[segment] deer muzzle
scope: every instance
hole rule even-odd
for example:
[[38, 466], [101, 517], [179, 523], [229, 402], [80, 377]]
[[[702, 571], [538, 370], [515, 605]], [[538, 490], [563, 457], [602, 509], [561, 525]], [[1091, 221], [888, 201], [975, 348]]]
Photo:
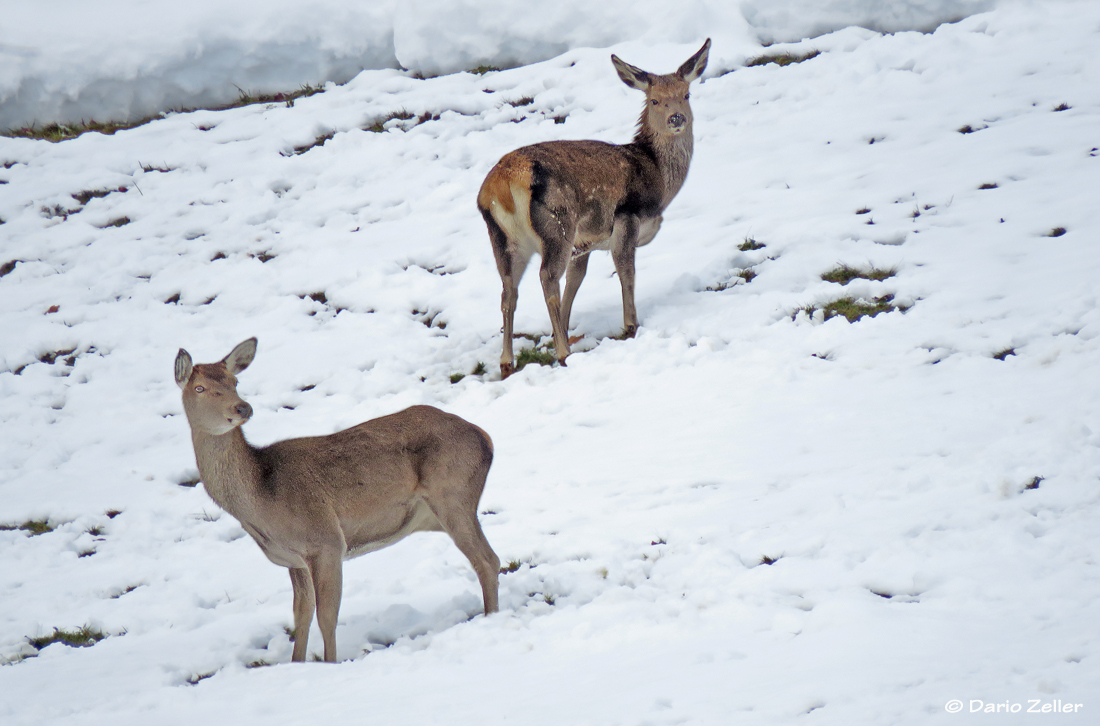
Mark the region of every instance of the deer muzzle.
[[687, 123], [687, 119], [685, 115], [681, 113], [675, 113], [668, 118], [668, 125], [670, 129], [677, 131], [682, 130]]

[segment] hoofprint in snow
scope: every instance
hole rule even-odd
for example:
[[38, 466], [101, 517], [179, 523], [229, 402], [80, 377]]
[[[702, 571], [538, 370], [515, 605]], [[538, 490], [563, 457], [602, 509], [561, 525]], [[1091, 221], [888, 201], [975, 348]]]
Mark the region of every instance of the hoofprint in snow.
[[[0, 531], [0, 692], [3, 723], [296, 722], [320, 716], [423, 723], [883, 723], [974, 722], [986, 706], [1082, 705], [1045, 719], [1088, 724], [1100, 706], [1097, 543], [1100, 410], [1095, 204], [1100, 149], [1099, 10], [1085, 2], [1008, 8], [921, 34], [846, 30], [778, 50], [823, 52], [800, 65], [734, 68], [716, 42], [707, 75], [693, 92], [697, 155], [657, 239], [637, 257], [638, 338], [621, 342], [619, 287], [607, 256], [594, 259], [573, 311], [574, 333], [587, 336], [564, 369], [529, 366], [504, 382], [496, 381], [500, 287], [473, 194], [492, 164], [511, 148], [554, 138], [628, 140], [638, 100], [615, 76], [606, 50], [574, 50], [550, 61], [505, 72], [418, 80], [398, 71], [373, 71], [295, 104], [176, 115], [130, 131], [59, 143], [0, 140], [1, 263], [19, 260], [0, 280], [1, 524], [47, 519], [53, 532]], [[497, 448], [480, 515], [488, 538], [512, 571], [501, 576], [501, 613], [484, 619], [475, 575], [445, 535], [420, 535], [346, 565], [336, 667], [289, 664], [290, 581], [194, 483], [194, 464], [171, 365], [179, 346], [208, 360], [253, 334], [262, 351], [239, 390], [257, 412], [244, 431], [255, 444], [335, 430], [421, 402], [436, 405], [485, 427]], [[699, 44], [614, 47], [630, 64], [667, 73]], [[535, 274], [521, 288], [516, 330], [544, 339], [550, 330]], [[86, 625], [109, 636], [88, 648], [49, 645], [36, 654], [26, 639]], [[907, 308], [852, 322], [823, 315], [826, 304], [845, 297]], [[839, 266], [896, 271], [884, 280], [823, 281], [821, 275]]]

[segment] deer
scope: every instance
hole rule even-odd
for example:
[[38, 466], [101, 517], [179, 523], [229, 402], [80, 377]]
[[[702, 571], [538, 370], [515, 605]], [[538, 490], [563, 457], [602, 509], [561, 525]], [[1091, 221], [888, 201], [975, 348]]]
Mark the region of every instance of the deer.
[[[628, 87], [645, 92], [645, 102], [633, 140], [624, 146], [592, 140], [549, 141], [523, 147], [504, 155], [485, 177], [476, 202], [487, 226], [502, 284], [503, 344], [500, 366], [502, 380], [516, 371], [513, 354], [513, 323], [520, 281], [533, 253], [541, 256], [540, 279], [551, 322], [556, 360], [563, 367], [570, 352], [569, 327], [572, 304], [587, 270], [589, 254], [597, 249], [610, 251], [621, 284], [625, 337], [634, 338], [638, 325], [634, 298], [636, 249], [651, 242], [661, 226], [663, 212], [678, 193], [686, 179], [693, 152], [693, 117], [689, 102], [689, 85], [705, 71], [711, 42], [708, 37], [700, 50], [669, 75], [654, 75], [610, 55], [617, 74]], [[563, 297], [559, 286], [562, 275], [567, 276]]]
[[258, 448], [248, 443], [241, 428], [253, 416], [253, 408], [237, 394], [237, 374], [249, 367], [257, 351], [256, 337], [239, 343], [222, 361], [196, 365], [182, 347], [175, 360], [175, 381], [182, 390], [183, 407], [190, 427], [197, 465], [205, 490], [218, 506], [235, 518], [272, 563], [289, 569], [293, 593], [294, 639], [292, 662], [304, 662], [314, 611], [322, 634], [325, 662], [336, 662], [335, 632], [341, 599], [343, 561], [393, 544], [416, 531], [444, 531], [471, 563], [480, 582], [485, 616], [498, 611], [498, 582], [500, 561], [487, 540], [477, 518], [477, 507], [495, 451], [490, 436], [480, 427], [431, 406], [416, 406], [327, 435], [289, 439]]

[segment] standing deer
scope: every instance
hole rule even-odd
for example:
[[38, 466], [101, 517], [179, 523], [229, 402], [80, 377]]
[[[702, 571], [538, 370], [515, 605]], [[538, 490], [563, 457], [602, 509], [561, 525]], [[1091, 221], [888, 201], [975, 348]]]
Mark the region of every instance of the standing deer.
[[[576, 293], [586, 273], [589, 253], [596, 248], [610, 250], [621, 283], [625, 336], [634, 337], [638, 323], [634, 300], [635, 248], [648, 244], [660, 228], [663, 211], [677, 194], [686, 178], [693, 151], [693, 117], [689, 102], [689, 85], [705, 71], [711, 40], [707, 39], [700, 50], [671, 75], [654, 75], [610, 56], [616, 71], [625, 84], [647, 94], [635, 137], [630, 144], [618, 145], [591, 140], [545, 142], [523, 147], [504, 156], [488, 174], [478, 194], [478, 206], [487, 225], [502, 282], [503, 344], [500, 373], [504, 379], [514, 372], [513, 323], [520, 280], [533, 253], [541, 255], [540, 279], [550, 317], [557, 359], [562, 366], [570, 352], [568, 336], [571, 307]], [[560, 298], [559, 280], [566, 273], [565, 298]]]
[[180, 387], [200, 475], [210, 498], [237, 519], [273, 563], [289, 568], [293, 590], [294, 634], [293, 661], [304, 661], [314, 610], [323, 636], [325, 662], [336, 660], [335, 632], [341, 597], [343, 560], [391, 545], [415, 531], [445, 531], [469, 560], [480, 579], [485, 615], [497, 611], [499, 560], [486, 539], [477, 518], [477, 507], [493, 456], [492, 440], [484, 430], [462, 419], [429, 406], [417, 406], [326, 436], [290, 439], [258, 449], [247, 443], [240, 427], [252, 417], [252, 407], [238, 396], [236, 375], [253, 361], [258, 340], [251, 338], [239, 344], [219, 363], [193, 365], [190, 355], [181, 348], [175, 362], [175, 381]]

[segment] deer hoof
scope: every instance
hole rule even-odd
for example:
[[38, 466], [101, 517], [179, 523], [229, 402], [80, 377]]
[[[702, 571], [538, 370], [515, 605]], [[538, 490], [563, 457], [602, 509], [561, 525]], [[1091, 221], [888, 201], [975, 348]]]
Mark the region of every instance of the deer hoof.
[[637, 327], [632, 325], [624, 327], [624, 338], [630, 339], [634, 338], [636, 333]]
[[501, 363], [500, 367], [501, 375], [501, 380], [505, 379], [515, 372], [515, 368], [514, 363]]

